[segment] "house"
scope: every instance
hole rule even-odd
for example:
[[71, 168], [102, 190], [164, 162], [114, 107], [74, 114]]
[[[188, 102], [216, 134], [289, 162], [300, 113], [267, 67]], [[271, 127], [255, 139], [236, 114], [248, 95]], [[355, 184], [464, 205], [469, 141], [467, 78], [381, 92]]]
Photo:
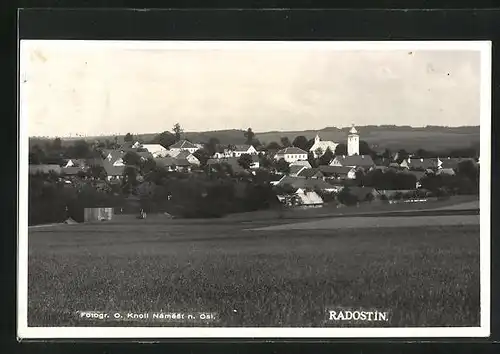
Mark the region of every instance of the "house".
[[170, 156], [166, 156], [164, 157], [160, 157], [155, 159], [156, 164], [160, 167], [165, 169], [169, 171], [177, 171], [177, 163], [176, 159]]
[[436, 175], [448, 175], [452, 176], [455, 175], [455, 170], [452, 168], [441, 168], [436, 171]]
[[287, 162], [291, 163], [302, 160], [307, 160], [308, 155], [307, 152], [299, 148], [295, 147], [289, 147], [280, 150], [276, 153], [275, 158], [277, 160], [283, 159]]
[[298, 188], [292, 193], [283, 193], [277, 195], [278, 200], [284, 204], [292, 206], [322, 206], [324, 203], [323, 199], [314, 191], [308, 190], [302, 188]]
[[177, 159], [185, 159], [192, 165], [200, 166], [200, 162], [199, 159], [194, 156], [193, 154], [188, 151], [184, 150], [185, 151], [180, 151], [171, 156]]
[[159, 144], [141, 144], [140, 148], [144, 149], [153, 155], [153, 158], [157, 158], [164, 157], [168, 155], [168, 151], [166, 148]]
[[149, 159], [153, 159], [154, 158], [153, 154], [147, 151], [143, 152], [137, 152], [141, 160], [141, 161], [145, 161]]
[[214, 155], [215, 158], [224, 158], [239, 157], [244, 154], [253, 155], [258, 155], [258, 152], [253, 145], [243, 144], [241, 145], [234, 145], [229, 147], [225, 149], [224, 148], [222, 152], [216, 152]]
[[298, 176], [298, 174], [303, 170], [307, 168], [304, 166], [290, 165], [289, 168], [290, 168], [289, 175], [292, 176]]
[[212, 171], [214, 170], [214, 166], [224, 164], [226, 164], [230, 166], [234, 174], [246, 174], [246, 172], [243, 168], [238, 162], [238, 158], [233, 157], [229, 157], [227, 158], [213, 159], [209, 159], [207, 162], [207, 166], [209, 166]]
[[332, 166], [322, 165], [318, 167], [321, 173], [322, 173], [325, 178], [342, 179], [355, 179], [356, 177], [356, 168], [354, 167], [342, 166]]
[[253, 155], [250, 155], [252, 159], [252, 161], [250, 165], [250, 169], [259, 169], [260, 167], [260, 159], [258, 155], [251, 154]]
[[389, 167], [392, 162], [393, 164], [393, 160], [389, 158], [382, 157], [378, 157], [373, 160], [376, 167], [383, 169], [380, 167]]
[[68, 167], [84, 167], [86, 163], [85, 162], [84, 160], [80, 159], [68, 159], [64, 165], [63, 167], [67, 168]]
[[43, 174], [47, 174], [51, 173], [60, 174], [61, 172], [61, 168], [59, 165], [55, 164], [40, 164], [36, 165], [34, 164], [30, 164], [29, 167], [29, 173], [30, 175]]
[[302, 188], [298, 188], [295, 193], [299, 200], [299, 205], [310, 206], [323, 205], [323, 199], [314, 191], [308, 191]]
[[442, 162], [439, 168], [445, 169], [449, 168], [453, 169], [457, 169], [459, 164], [462, 162], [467, 161], [471, 161], [475, 163], [476, 163], [474, 159], [472, 158], [454, 158], [449, 157], [445, 158], [440, 158], [438, 159]]
[[370, 155], [353, 155], [349, 156], [343, 155], [339, 155], [334, 158], [330, 164], [330, 166], [342, 166], [347, 167], [362, 168], [366, 170], [371, 168], [376, 165]]
[[328, 150], [326, 149], [330, 149], [332, 153], [335, 153], [336, 149], [339, 144], [332, 141], [322, 141], [318, 133], [315, 138], [313, 146], [308, 150], [313, 153], [315, 158], [319, 158]]
[[303, 168], [298, 174], [298, 177], [309, 178], [320, 178], [320, 179], [324, 178], [324, 176], [322, 172], [321, 172], [319, 168], [315, 168], [307, 169]]
[[109, 150], [106, 155], [104, 159], [112, 165], [115, 166], [124, 166], [123, 158], [125, 155], [125, 153], [119, 150]]
[[286, 176], [285, 174], [278, 182], [275, 186], [282, 186], [289, 185], [295, 188], [301, 188], [311, 190], [320, 190], [328, 192], [333, 192], [338, 190], [338, 188], [328, 183], [321, 179], [316, 179], [312, 178], [310, 179], [298, 177]]
[[308, 160], [297, 160], [299, 161], [295, 161], [289, 164], [290, 168], [292, 166], [303, 166], [307, 168], [312, 168], [312, 167]]
[[190, 162], [185, 158], [174, 158], [175, 162], [178, 171], [186, 172], [190, 172], [192, 167]]
[[180, 140], [169, 147], [169, 155], [173, 155], [176, 154], [181, 151], [187, 151], [191, 153], [193, 153], [200, 149], [200, 147], [186, 140]]
[[85, 168], [81, 167], [73, 166], [75, 167], [65, 167], [61, 168], [61, 175], [66, 176], [76, 176], [81, 172], [85, 172]]
[[432, 170], [440, 168], [441, 164], [441, 160], [438, 158], [426, 158], [428, 159], [420, 158], [413, 158], [409, 157], [401, 162], [400, 165], [401, 168], [413, 170], [421, 170], [423, 171], [428, 169], [432, 169]]
[[122, 163], [115, 164], [116, 160], [114, 164], [110, 159], [105, 159], [103, 162], [103, 167], [106, 173], [106, 178], [108, 181], [112, 181], [121, 180], [123, 176], [123, 173], [125, 169], [125, 166], [122, 160]]

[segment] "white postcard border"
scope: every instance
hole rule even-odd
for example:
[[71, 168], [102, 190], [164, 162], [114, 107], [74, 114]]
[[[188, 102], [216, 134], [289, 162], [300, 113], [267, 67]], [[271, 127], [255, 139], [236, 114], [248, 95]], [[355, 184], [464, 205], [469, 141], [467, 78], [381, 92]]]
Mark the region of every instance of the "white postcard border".
[[[324, 41], [311, 41], [307, 42], [289, 41], [282, 42], [268, 41], [92, 41], [60, 40], [46, 41], [31, 40], [20, 41], [19, 68], [19, 116], [18, 131], [20, 139], [18, 153], [19, 174], [18, 187], [18, 263], [17, 335], [19, 339], [80, 338], [415, 338], [488, 337], [490, 333], [490, 312], [491, 290], [490, 251], [491, 247], [490, 222], [491, 125], [491, 41], [485, 41], [353, 41], [348, 42]], [[23, 97], [21, 70], [26, 65], [26, 55], [21, 55], [28, 47], [43, 43], [43, 45], [82, 48], [94, 47], [99, 48], [116, 47], [133, 50], [222, 50], [226, 49], [249, 50], [353, 50], [365, 51], [410, 50], [463, 50], [480, 51], [481, 57], [480, 158], [481, 169], [480, 180], [480, 305], [480, 327], [429, 327], [407, 328], [280, 328], [268, 327], [259, 328], [247, 327], [227, 328], [201, 327], [28, 327], [28, 290], [28, 140], [28, 124], [26, 117], [27, 106]]]

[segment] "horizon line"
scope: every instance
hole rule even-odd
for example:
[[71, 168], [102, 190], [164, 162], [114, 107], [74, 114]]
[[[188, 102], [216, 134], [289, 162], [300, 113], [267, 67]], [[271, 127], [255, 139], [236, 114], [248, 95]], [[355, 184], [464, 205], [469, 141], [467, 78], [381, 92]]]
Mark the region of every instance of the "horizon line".
[[[27, 138], [58, 138], [62, 139], [87, 138], [94, 138], [114, 136], [123, 136], [129, 133], [134, 136], [143, 135], [149, 135], [160, 134], [166, 131], [171, 132], [171, 130], [164, 130], [157, 132], [145, 132], [133, 133], [129, 131], [125, 133], [121, 132], [99, 134], [83, 134], [75, 133], [75, 135], [70, 134], [68, 135], [58, 135], [48, 136], [32, 135]], [[412, 129], [443, 128], [455, 129], [460, 128], [480, 128], [480, 125], [461, 125], [457, 126], [437, 125], [414, 126], [410, 125], [405, 125], [385, 124], [377, 125], [353, 125], [357, 128], [370, 127], [391, 127], [400, 128], [407, 127]], [[333, 126], [329, 126], [318, 129], [288, 130], [266, 130], [260, 131], [252, 130], [255, 134], [278, 133], [314, 132], [320, 132], [329, 129], [336, 129], [340, 130], [352, 128], [352, 125], [339, 127]], [[183, 131], [182, 134], [192, 134], [213, 133], [231, 131], [245, 131], [249, 128], [230, 128], [226, 129], [209, 130], [199, 131]]]

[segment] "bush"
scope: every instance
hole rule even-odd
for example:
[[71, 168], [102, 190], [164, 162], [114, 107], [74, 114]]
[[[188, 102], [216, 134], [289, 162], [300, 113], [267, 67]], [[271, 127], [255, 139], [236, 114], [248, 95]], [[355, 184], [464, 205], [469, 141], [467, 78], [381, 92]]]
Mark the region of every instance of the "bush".
[[337, 198], [337, 199], [340, 203], [345, 205], [350, 206], [357, 204], [359, 201], [357, 196], [353, 194], [349, 191], [348, 186], [343, 189], [338, 193]]

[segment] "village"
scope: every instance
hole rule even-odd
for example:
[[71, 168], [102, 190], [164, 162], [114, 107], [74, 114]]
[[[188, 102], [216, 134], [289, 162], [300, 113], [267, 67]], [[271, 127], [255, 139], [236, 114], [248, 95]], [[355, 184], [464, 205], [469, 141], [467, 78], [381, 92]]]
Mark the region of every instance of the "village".
[[[57, 185], [60, 190], [77, 190], [75, 199], [84, 199], [83, 208], [109, 207], [118, 212], [158, 212], [184, 217], [206, 217], [221, 216], [231, 213], [271, 208], [277, 205], [288, 208], [305, 208], [358, 206], [362, 203], [400, 203], [421, 202], [457, 194], [478, 194], [479, 156], [457, 156], [457, 152], [438, 156], [424, 150], [409, 152], [402, 150], [392, 153], [386, 149], [378, 153], [370, 148], [354, 125], [347, 132], [345, 142], [326, 141], [318, 134], [311, 140], [299, 135], [291, 142], [285, 137], [280, 143], [272, 142], [264, 146], [258, 140], [250, 128], [244, 133], [244, 144], [223, 146], [216, 138], [204, 143], [192, 142], [182, 138], [180, 125], [176, 124], [174, 133], [164, 132], [151, 142], [136, 141], [130, 133], [125, 136], [123, 143], [77, 140], [65, 148], [58, 137], [44, 148], [34, 144], [30, 150], [30, 207], [33, 211], [40, 204], [39, 216], [33, 218], [32, 223], [61, 221], [68, 217], [68, 195], [64, 196], [50, 216], [43, 216], [47, 209], [35, 199], [46, 200], [47, 189], [47, 181]], [[218, 209], [217, 214], [200, 212], [201, 205], [206, 205], [206, 209]], [[225, 206], [220, 205], [221, 193], [227, 195]], [[190, 184], [180, 193], [183, 189], [179, 183]], [[235, 207], [234, 200], [239, 198], [239, 207]], [[35, 180], [45, 180], [44, 184], [36, 184]], [[82, 219], [71, 212], [72, 219]]]

